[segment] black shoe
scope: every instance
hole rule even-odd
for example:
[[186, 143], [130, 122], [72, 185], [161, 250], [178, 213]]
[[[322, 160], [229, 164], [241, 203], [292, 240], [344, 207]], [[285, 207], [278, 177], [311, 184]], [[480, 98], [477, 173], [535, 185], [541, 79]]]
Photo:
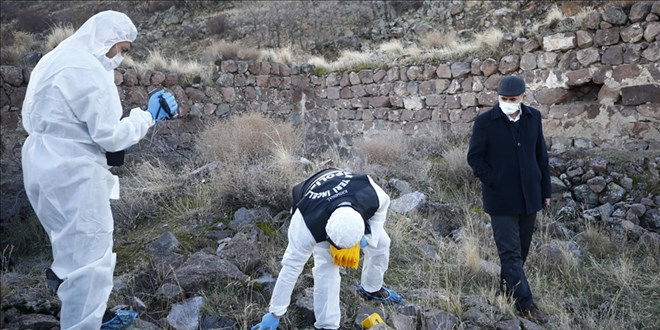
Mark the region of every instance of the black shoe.
[[539, 324], [546, 324], [548, 321], [548, 316], [535, 305], [537, 304], [533, 304], [528, 307], [522, 310], [521, 313], [523, 317], [529, 320]]

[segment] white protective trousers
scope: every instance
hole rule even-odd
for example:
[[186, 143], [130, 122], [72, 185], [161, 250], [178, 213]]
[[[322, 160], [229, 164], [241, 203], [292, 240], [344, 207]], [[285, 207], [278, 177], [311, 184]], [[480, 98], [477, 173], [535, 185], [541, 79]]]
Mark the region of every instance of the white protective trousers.
[[[341, 282], [339, 266], [332, 263], [328, 241], [316, 243], [299, 210], [296, 210], [292, 217], [288, 231], [288, 244], [282, 260], [282, 266], [271, 298], [269, 311], [278, 316], [284, 315], [290, 303], [292, 292], [305, 264], [312, 254], [314, 258], [314, 266], [312, 270], [314, 281], [314, 312], [316, 321], [313, 325], [318, 329], [339, 329], [341, 320], [340, 301], [340, 286]], [[383, 190], [372, 182], [379, 197], [381, 206], [369, 223], [372, 230], [371, 234], [366, 236], [369, 243], [367, 247], [363, 248], [363, 257], [361, 279], [361, 284], [366, 291], [373, 292], [378, 291], [383, 285], [384, 274], [388, 269], [391, 239], [383, 227], [389, 202], [389, 198]]]
[[23, 176], [27, 195], [34, 210], [51, 241], [53, 257], [52, 271], [63, 281], [57, 292], [62, 304], [60, 315], [60, 329], [99, 330], [113, 284], [112, 280], [116, 257], [112, 250], [113, 221], [109, 198], [118, 198], [119, 180], [109, 172], [104, 152], [124, 150], [140, 140], [154, 123], [150, 114], [137, 108], [131, 110], [130, 115], [122, 119], [123, 110], [114, 80], [114, 70], [109, 71], [103, 67], [97, 56], [102, 56], [117, 42], [134, 40], [137, 32], [127, 16], [118, 12], [106, 11], [93, 16], [78, 31], [41, 59], [32, 72], [22, 110], [23, 125], [29, 135], [23, 146], [22, 153]]

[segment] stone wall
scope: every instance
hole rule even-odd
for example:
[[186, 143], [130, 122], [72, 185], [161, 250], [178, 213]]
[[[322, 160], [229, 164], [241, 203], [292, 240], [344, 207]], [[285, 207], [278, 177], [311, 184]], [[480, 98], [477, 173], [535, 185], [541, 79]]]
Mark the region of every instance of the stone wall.
[[[134, 70], [121, 68], [115, 71], [115, 78], [125, 109], [147, 104], [147, 92], [157, 86], [164, 86], [173, 91], [180, 103], [182, 119], [165, 123], [158, 131], [170, 145], [189, 151], [196, 135], [205, 122], [245, 111], [259, 111], [304, 126], [309, 139], [317, 146], [330, 145], [348, 148], [355, 137], [385, 130], [399, 130], [414, 137], [435, 130], [460, 133], [468, 132], [475, 117], [492, 106], [497, 101], [496, 88], [501, 77], [510, 74], [522, 75], [529, 86], [526, 103], [540, 110], [544, 119], [545, 133], [552, 151], [601, 147], [635, 150], [660, 150], [660, 1], [635, 3], [627, 13], [618, 7], [609, 7], [601, 12], [591, 12], [585, 17], [581, 31], [544, 35], [536, 39], [505, 39], [502, 47], [512, 47], [512, 53], [499, 58], [468, 58], [463, 61], [348, 72], [317, 76], [312, 66], [266, 62], [223, 61], [214, 76], [214, 84], [206, 85], [182, 75], [150, 70], [138, 75]], [[20, 175], [20, 150], [25, 134], [20, 123], [20, 111], [31, 69], [0, 66], [0, 83], [1, 167], [3, 193], [9, 188], [12, 176]]]

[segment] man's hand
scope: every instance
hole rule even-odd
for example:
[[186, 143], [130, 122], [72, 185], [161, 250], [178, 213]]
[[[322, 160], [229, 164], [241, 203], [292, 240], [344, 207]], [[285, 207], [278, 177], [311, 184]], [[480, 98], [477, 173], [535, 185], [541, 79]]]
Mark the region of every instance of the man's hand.
[[551, 198], [545, 198], [543, 201], [543, 206], [547, 208], [548, 207], [551, 205]]
[[153, 120], [157, 123], [164, 119], [170, 119], [175, 116], [178, 112], [178, 105], [175, 98], [170, 92], [164, 92], [162, 89], [157, 91], [150, 95], [147, 111], [152, 115]]

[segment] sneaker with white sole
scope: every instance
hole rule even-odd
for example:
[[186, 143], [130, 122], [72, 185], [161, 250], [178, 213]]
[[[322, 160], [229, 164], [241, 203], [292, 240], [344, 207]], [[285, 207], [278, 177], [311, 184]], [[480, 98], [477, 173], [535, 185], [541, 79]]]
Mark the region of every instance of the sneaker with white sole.
[[383, 286], [380, 290], [372, 293], [368, 292], [359, 284], [356, 287], [357, 293], [367, 300], [375, 300], [384, 303], [391, 304], [400, 303], [404, 300], [403, 297], [393, 290]]
[[103, 322], [100, 329], [103, 330], [120, 330], [125, 328], [132, 324], [137, 317], [137, 312], [130, 310], [116, 310], [113, 317], [108, 320]]

